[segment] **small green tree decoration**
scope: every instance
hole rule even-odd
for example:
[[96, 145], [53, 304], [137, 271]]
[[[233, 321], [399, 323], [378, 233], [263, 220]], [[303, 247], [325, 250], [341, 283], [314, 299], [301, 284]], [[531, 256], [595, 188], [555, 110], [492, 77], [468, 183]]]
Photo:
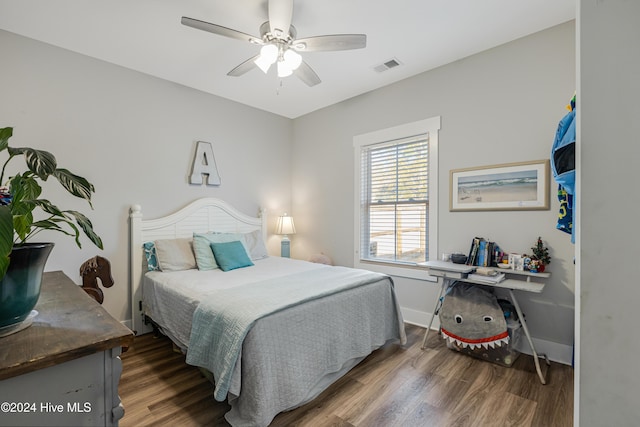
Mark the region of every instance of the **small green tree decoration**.
[[544, 245], [540, 237], [538, 237], [537, 241], [534, 247], [531, 248], [533, 253], [532, 258], [540, 261], [544, 265], [548, 265], [551, 261], [550, 256], [548, 250]]

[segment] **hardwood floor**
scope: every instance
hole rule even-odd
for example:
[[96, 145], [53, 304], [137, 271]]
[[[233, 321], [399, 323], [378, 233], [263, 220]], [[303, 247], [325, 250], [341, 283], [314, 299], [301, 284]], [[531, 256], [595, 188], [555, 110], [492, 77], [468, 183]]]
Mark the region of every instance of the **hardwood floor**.
[[[408, 342], [404, 347], [394, 343], [376, 351], [313, 401], [292, 411], [278, 414], [271, 426], [379, 426], [383, 427], [404, 426], [519, 426], [563, 427], [573, 425], [573, 368], [553, 362], [547, 373], [547, 385], [542, 385], [537, 378], [532, 358], [522, 354], [510, 369], [457, 353], [446, 348], [444, 341], [435, 333], [430, 334], [427, 350], [420, 350], [423, 328], [406, 324]], [[230, 407], [213, 399], [212, 386], [197, 369], [184, 363], [184, 356], [173, 351], [171, 342], [165, 337], [155, 338], [149, 334], [136, 338], [131, 348], [122, 357], [124, 366], [119, 391], [126, 412], [120, 426], [228, 426], [223, 415]]]

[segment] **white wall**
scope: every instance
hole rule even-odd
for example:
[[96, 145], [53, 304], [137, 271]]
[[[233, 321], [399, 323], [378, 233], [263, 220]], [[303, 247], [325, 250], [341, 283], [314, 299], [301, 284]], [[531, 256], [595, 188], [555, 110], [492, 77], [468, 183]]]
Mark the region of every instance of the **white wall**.
[[[105, 250], [101, 251], [84, 238], [82, 250], [77, 249], [72, 239], [51, 233], [39, 235], [37, 241], [56, 241], [56, 246], [46, 266], [46, 270], [62, 270], [77, 283], [81, 283], [79, 268], [83, 261], [98, 254], [111, 260], [115, 286], [105, 291], [105, 307], [113, 316], [122, 321], [130, 319], [128, 277], [128, 212], [131, 204], [140, 204], [147, 218], [168, 214], [196, 198], [208, 196], [223, 198], [248, 214], [257, 214], [260, 205], [273, 213], [290, 209], [290, 185], [291, 121], [287, 119], [142, 74], [6, 32], [0, 30], [0, 51], [3, 57], [0, 72], [0, 127], [14, 126], [14, 137], [10, 140], [11, 146], [29, 146], [50, 151], [57, 156], [59, 164], [86, 178], [95, 185], [94, 212], [83, 202], [66, 195], [54, 185], [46, 185], [44, 196], [66, 209], [76, 209], [88, 215], [104, 242]], [[187, 184], [197, 140], [211, 141], [222, 182], [220, 187], [195, 186]], [[278, 239], [269, 242], [273, 253], [279, 253]]]
[[636, 175], [639, 161], [640, 109], [640, 2], [620, 0], [597, 2], [579, 1], [578, 22], [578, 144], [580, 159], [579, 168], [579, 274], [578, 278], [579, 334], [580, 350], [576, 372], [577, 418], [581, 426], [635, 426], [639, 424], [638, 391], [640, 387], [640, 375], [637, 368], [637, 357], [640, 351], [637, 315], [640, 298], [640, 286], [638, 276], [638, 231], [637, 220], [640, 216], [640, 200]]
[[[449, 169], [542, 159], [548, 159], [558, 123], [567, 111], [565, 107], [575, 92], [575, 24], [571, 22], [564, 24], [329, 107], [296, 119], [294, 123], [293, 174], [293, 212], [298, 233], [292, 239], [292, 255], [303, 259], [316, 252], [324, 252], [338, 264], [353, 266], [353, 136], [439, 115], [442, 119], [439, 143], [439, 235], [438, 252], [467, 251], [473, 236], [483, 236], [494, 240], [510, 252], [529, 252], [539, 234], [548, 245], [552, 259], [549, 269], [552, 275], [542, 295], [521, 294], [519, 298], [533, 336], [545, 342], [561, 344], [555, 358], [570, 363], [574, 320], [574, 249], [568, 235], [555, 229], [559, 206], [554, 184], [550, 183], [551, 209], [547, 211], [503, 212], [448, 212]], [[438, 289], [434, 283], [398, 278], [396, 282], [400, 303], [415, 322], [424, 324], [433, 308]]]

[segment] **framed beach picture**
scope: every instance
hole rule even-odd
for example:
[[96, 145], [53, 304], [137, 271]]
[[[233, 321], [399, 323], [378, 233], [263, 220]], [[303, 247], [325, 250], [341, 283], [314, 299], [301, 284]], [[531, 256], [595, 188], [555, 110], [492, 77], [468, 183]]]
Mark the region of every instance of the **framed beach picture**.
[[450, 170], [450, 211], [508, 210], [549, 210], [549, 160], [534, 161]]

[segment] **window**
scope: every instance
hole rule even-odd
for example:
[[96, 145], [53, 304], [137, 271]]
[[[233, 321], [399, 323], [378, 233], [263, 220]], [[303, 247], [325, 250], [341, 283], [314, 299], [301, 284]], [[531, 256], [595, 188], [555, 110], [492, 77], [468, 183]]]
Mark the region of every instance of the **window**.
[[426, 261], [428, 252], [428, 243], [426, 239], [428, 232], [428, 135], [419, 136], [391, 143], [364, 147], [361, 151], [361, 194], [363, 194], [361, 210], [361, 258], [382, 261], [404, 262], [413, 263]]
[[436, 257], [437, 249], [437, 135], [441, 120], [437, 117], [355, 137], [354, 142], [356, 162], [356, 193], [359, 197], [356, 208], [355, 265], [361, 267], [382, 271], [392, 274], [413, 277], [417, 274], [407, 268]]

